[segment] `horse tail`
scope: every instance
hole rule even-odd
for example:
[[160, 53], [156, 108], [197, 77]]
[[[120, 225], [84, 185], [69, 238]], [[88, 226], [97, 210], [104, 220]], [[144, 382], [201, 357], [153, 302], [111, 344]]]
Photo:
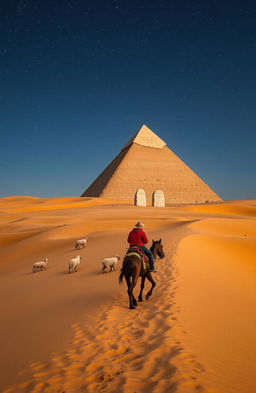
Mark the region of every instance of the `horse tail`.
[[121, 284], [123, 280], [123, 278], [125, 274], [123, 268], [122, 270], [119, 277], [119, 284]]
[[125, 261], [124, 260], [121, 272], [119, 278], [119, 284], [121, 284], [123, 280], [123, 277], [128, 275], [128, 276], [132, 275], [131, 266], [131, 262], [133, 262], [129, 259]]

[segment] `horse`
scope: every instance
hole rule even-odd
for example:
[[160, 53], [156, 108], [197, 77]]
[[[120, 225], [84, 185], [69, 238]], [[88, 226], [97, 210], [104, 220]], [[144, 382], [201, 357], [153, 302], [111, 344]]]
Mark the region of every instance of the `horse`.
[[[121, 273], [119, 277], [119, 283], [121, 284], [124, 276], [125, 277], [128, 289], [127, 291], [129, 298], [130, 305], [129, 309], [135, 309], [138, 304], [133, 294], [133, 291], [137, 283], [139, 277], [141, 276], [141, 286], [138, 301], [141, 302], [143, 301], [142, 294], [146, 277], [152, 284], [150, 291], [146, 295], [146, 300], [148, 300], [151, 295], [156, 284], [148, 268], [144, 270], [142, 261], [140, 257], [135, 255], [130, 256], [125, 256], [123, 262]], [[162, 244], [161, 239], [157, 241], [152, 240], [152, 245], [150, 249], [152, 253], [155, 260], [158, 255], [161, 259], [165, 257]]]

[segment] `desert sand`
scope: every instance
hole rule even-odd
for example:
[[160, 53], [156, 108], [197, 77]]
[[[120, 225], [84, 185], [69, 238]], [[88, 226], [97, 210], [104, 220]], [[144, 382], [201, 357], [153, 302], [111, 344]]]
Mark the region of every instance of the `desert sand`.
[[[256, 266], [256, 201], [237, 201], [200, 205], [184, 205], [161, 208], [131, 206], [123, 201], [94, 198], [53, 198], [11, 197], [0, 199], [0, 293], [1, 297], [0, 350], [0, 390], [5, 393], [17, 392], [76, 393], [84, 392], [147, 393], [187, 393], [194, 392], [217, 393], [254, 393], [256, 389], [256, 334], [255, 330]], [[157, 285], [150, 300], [139, 304], [136, 310], [129, 310], [125, 285], [118, 286], [120, 263], [116, 272], [101, 274], [101, 259], [118, 254], [123, 257], [127, 247], [127, 234], [137, 220], [143, 220], [149, 239], [163, 239], [165, 258], [156, 262], [159, 272], [154, 274]], [[78, 254], [83, 257], [77, 273], [68, 274], [68, 260]], [[48, 269], [32, 274], [32, 263], [49, 257]], [[89, 236], [87, 246], [77, 252], [74, 248], [76, 239]]]

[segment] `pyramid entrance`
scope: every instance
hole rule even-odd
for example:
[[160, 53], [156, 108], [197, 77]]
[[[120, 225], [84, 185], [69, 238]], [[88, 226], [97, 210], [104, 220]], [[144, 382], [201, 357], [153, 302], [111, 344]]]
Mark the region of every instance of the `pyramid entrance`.
[[163, 190], [157, 190], [153, 192], [152, 199], [152, 206], [161, 207], [165, 207], [165, 199]]
[[147, 203], [145, 191], [142, 189], [138, 189], [135, 194], [135, 198], [134, 202], [136, 203], [133, 203], [137, 206], [147, 206]]

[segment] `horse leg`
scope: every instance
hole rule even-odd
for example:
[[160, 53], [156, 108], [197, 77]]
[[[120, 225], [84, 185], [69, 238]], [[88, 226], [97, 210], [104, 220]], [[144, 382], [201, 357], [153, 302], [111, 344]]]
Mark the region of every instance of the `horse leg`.
[[139, 302], [143, 302], [142, 293], [144, 288], [145, 278], [146, 278], [145, 275], [142, 275], [141, 283], [141, 287], [138, 299]]
[[135, 269], [137, 270], [134, 270], [132, 278], [132, 282], [131, 286], [132, 294], [133, 304], [136, 308], [138, 304], [136, 299], [135, 298], [133, 294], [133, 291], [135, 287], [137, 284], [137, 283], [139, 276], [139, 270]]
[[156, 285], [155, 281], [154, 281], [150, 272], [146, 274], [147, 279], [151, 282], [152, 285], [150, 290], [149, 291], [146, 295], [146, 300], [150, 299], [149, 298], [152, 294], [153, 290]]
[[128, 289], [127, 290], [128, 295], [130, 304], [129, 307], [130, 305], [130, 309], [134, 309], [135, 307], [134, 308], [133, 303], [130, 292], [131, 283], [130, 276], [126, 276], [125, 274], [125, 277]]
[[[126, 277], [126, 279], [128, 287], [128, 290], [127, 290], [130, 302], [130, 309], [135, 309], [137, 305], [137, 302], [133, 294], [133, 290], [136, 285], [138, 278], [138, 277], [133, 275], [132, 278], [132, 282], [130, 282], [130, 276], [128, 282]], [[129, 281], [129, 285], [128, 283]]]
[[136, 308], [138, 304], [136, 299], [133, 294], [132, 292], [132, 294], [133, 304]]

